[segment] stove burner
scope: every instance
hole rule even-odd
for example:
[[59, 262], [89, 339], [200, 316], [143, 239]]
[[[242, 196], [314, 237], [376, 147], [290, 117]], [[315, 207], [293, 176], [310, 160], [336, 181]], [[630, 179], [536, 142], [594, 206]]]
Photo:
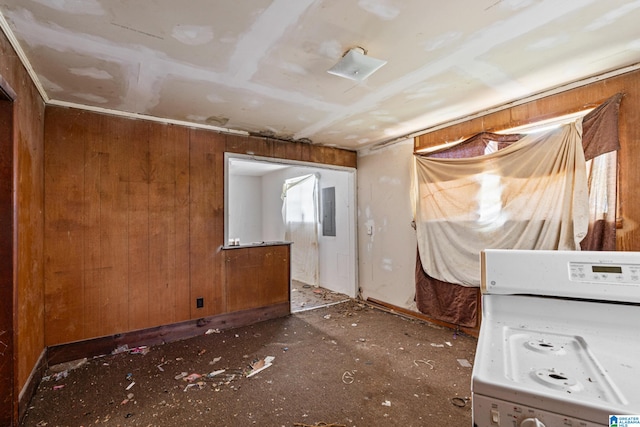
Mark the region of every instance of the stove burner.
[[582, 384], [578, 381], [561, 372], [557, 372], [554, 368], [539, 369], [531, 372], [532, 377], [539, 383], [556, 390], [562, 390], [569, 393], [582, 391], [584, 388]]
[[531, 341], [525, 342], [525, 347], [531, 350], [542, 353], [548, 354], [561, 355], [565, 355], [566, 353], [565, 347], [562, 345], [557, 345], [542, 339], [538, 341]]

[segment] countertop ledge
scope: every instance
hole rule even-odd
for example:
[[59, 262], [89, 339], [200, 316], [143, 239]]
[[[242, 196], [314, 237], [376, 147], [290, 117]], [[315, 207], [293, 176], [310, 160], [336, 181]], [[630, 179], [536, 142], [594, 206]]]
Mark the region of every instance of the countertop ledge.
[[260, 242], [242, 243], [238, 245], [226, 245], [221, 248], [224, 250], [228, 250], [248, 248], [257, 247], [277, 246], [286, 245], [290, 245], [294, 242], [286, 241], [269, 241], [267, 242]]

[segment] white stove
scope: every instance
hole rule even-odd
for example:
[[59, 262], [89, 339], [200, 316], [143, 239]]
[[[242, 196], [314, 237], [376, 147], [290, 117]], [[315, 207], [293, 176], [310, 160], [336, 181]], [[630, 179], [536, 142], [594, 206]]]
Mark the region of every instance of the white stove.
[[581, 427], [610, 426], [609, 415], [640, 415], [640, 272], [640, 253], [623, 252], [487, 250], [482, 253], [482, 320], [472, 377], [473, 424], [477, 427], [545, 427], [568, 426]]

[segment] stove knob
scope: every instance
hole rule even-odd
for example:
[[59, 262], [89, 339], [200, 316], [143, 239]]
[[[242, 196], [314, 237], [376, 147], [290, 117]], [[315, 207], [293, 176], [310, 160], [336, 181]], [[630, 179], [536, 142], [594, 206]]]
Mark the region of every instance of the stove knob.
[[524, 420], [523, 420], [519, 427], [545, 427], [545, 426], [541, 421], [536, 418], [528, 418]]

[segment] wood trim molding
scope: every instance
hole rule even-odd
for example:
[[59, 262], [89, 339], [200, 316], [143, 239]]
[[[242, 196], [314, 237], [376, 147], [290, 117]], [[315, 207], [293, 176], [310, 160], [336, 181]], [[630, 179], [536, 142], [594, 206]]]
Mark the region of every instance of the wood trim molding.
[[290, 302], [286, 302], [268, 306], [207, 317], [166, 325], [119, 334], [52, 346], [47, 351], [47, 366], [84, 358], [89, 358], [109, 354], [115, 349], [125, 344], [130, 348], [144, 345], [151, 346], [173, 342], [205, 334], [208, 329], [218, 329], [222, 330], [240, 327], [272, 319], [286, 316], [290, 314]]
[[27, 411], [29, 404], [35, 393], [47, 368], [46, 362], [47, 358], [47, 349], [45, 348], [42, 352], [27, 381], [19, 393], [18, 404], [18, 417], [19, 423], [21, 423]]
[[[477, 338], [479, 334], [479, 326], [475, 328], [460, 327], [457, 325], [435, 319], [418, 312], [413, 311], [397, 306], [372, 298], [367, 298], [366, 302], [377, 308], [381, 309], [388, 312], [431, 323], [451, 329]], [[478, 323], [480, 324], [481, 315], [480, 304], [478, 306]]]

